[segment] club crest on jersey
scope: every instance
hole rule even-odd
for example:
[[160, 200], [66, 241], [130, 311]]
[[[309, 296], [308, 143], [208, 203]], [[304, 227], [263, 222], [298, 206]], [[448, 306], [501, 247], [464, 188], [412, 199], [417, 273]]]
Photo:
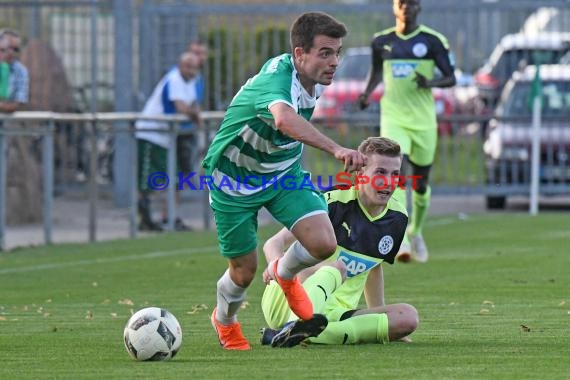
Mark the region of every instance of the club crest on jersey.
[[342, 261], [346, 265], [347, 269], [347, 277], [353, 277], [359, 274], [369, 270], [373, 268], [376, 264], [376, 262], [369, 260], [363, 258], [352, 254], [341, 249], [337, 260]]
[[395, 62], [391, 64], [392, 72], [392, 76], [395, 78], [405, 78], [409, 76], [413, 73], [414, 73], [418, 65], [417, 63], [403, 62]]
[[423, 43], [420, 42], [415, 44], [412, 49], [413, 53], [416, 57], [424, 57], [427, 53], [427, 46]]
[[381, 255], [387, 255], [392, 249], [394, 245], [394, 241], [392, 237], [389, 235], [384, 235], [380, 240], [378, 244], [378, 250]]

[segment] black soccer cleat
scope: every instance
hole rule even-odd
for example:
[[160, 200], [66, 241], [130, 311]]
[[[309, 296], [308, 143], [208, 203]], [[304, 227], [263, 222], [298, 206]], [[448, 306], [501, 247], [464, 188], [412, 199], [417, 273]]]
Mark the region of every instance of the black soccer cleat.
[[[268, 327], [267, 327], [260, 329], [261, 336], [260, 341], [262, 345], [271, 345], [273, 339], [275, 335], [276, 335], [282, 330], [275, 330]], [[284, 327], [288, 326], [289, 324], [294, 322], [288, 322]]]
[[314, 314], [313, 318], [308, 320], [302, 320], [300, 319], [286, 325], [280, 330], [275, 335], [271, 340], [271, 347], [293, 347], [298, 345], [307, 338], [318, 336], [325, 329], [328, 324], [328, 321], [324, 315], [318, 314]]

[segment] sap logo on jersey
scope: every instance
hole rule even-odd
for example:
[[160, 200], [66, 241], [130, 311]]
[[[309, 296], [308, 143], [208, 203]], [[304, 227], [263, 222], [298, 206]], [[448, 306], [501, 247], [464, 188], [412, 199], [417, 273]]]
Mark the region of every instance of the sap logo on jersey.
[[395, 78], [405, 78], [411, 75], [416, 69], [418, 65], [417, 63], [396, 62], [391, 64], [392, 72], [392, 76]]
[[373, 268], [376, 264], [376, 262], [369, 260], [363, 259], [362, 257], [356, 256], [348, 252], [341, 250], [339, 254], [338, 260], [343, 262], [347, 267], [347, 276], [352, 277], [369, 270]]

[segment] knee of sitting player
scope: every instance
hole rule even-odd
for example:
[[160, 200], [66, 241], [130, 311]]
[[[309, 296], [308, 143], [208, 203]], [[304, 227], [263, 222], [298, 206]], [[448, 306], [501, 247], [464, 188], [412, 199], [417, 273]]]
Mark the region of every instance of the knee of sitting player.
[[417, 310], [412, 306], [408, 304], [398, 304], [396, 305], [392, 305], [392, 310], [388, 313], [389, 321], [390, 340], [396, 340], [409, 335], [417, 329], [419, 321]]
[[417, 310], [412, 305], [406, 304], [400, 304], [399, 310], [401, 317], [399, 323], [399, 327], [403, 334], [408, 335], [412, 333], [417, 329], [419, 322], [419, 318]]

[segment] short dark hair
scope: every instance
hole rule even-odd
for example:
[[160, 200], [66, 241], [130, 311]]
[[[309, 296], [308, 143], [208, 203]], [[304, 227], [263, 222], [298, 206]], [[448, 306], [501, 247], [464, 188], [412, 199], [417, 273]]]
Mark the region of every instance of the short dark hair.
[[347, 29], [345, 25], [337, 20], [333, 17], [323, 12], [308, 12], [299, 16], [294, 22], [291, 28], [290, 35], [291, 50], [293, 51], [296, 47], [301, 47], [304, 52], [308, 52], [313, 46], [314, 38], [319, 35], [324, 35], [333, 38], [344, 38], [347, 34]]
[[365, 155], [376, 154], [391, 157], [397, 157], [401, 156], [401, 149], [399, 144], [393, 140], [383, 137], [368, 137], [359, 145], [358, 150], [361, 153]]

